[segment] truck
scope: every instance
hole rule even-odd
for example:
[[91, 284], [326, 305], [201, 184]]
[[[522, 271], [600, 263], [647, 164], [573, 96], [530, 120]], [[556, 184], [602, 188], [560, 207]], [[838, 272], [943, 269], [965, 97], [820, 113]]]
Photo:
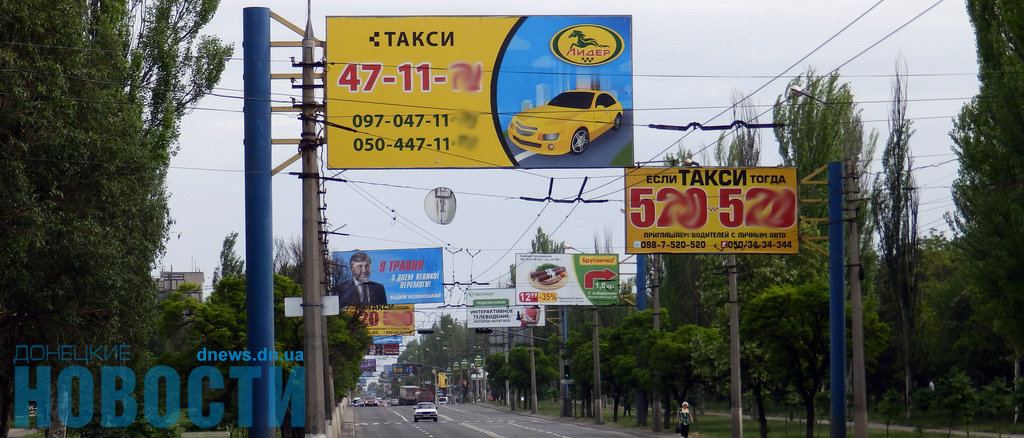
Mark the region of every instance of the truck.
[[424, 390], [419, 391], [416, 396], [417, 402], [434, 402], [434, 397], [433, 392], [427, 389], [422, 389]]
[[404, 385], [399, 388], [399, 405], [405, 406], [406, 405], [414, 405], [418, 402], [417, 397], [417, 392], [419, 392], [419, 387], [412, 385]]

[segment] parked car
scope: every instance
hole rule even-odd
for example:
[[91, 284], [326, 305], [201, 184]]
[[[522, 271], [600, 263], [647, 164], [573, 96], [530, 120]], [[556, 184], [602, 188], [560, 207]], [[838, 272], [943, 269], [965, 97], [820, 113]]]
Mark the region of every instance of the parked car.
[[508, 136], [511, 142], [525, 150], [546, 155], [579, 154], [584, 152], [592, 141], [609, 130], [617, 130], [621, 129], [623, 107], [611, 94], [598, 90], [574, 90], [561, 93], [545, 104], [516, 114], [508, 124]]
[[356, 407], [360, 407], [364, 406], [364, 402], [362, 398], [357, 397], [352, 399], [351, 406]]
[[420, 402], [415, 406], [414, 417], [414, 422], [418, 422], [421, 418], [426, 420], [433, 419], [436, 423], [438, 420], [438, 416], [436, 406], [431, 402]]

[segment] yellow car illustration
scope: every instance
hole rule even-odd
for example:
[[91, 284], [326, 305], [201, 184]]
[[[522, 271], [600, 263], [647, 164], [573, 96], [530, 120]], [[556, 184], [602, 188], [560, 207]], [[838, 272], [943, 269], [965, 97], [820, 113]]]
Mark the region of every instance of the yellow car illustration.
[[561, 93], [546, 104], [515, 114], [508, 127], [508, 135], [511, 142], [525, 150], [546, 155], [561, 155], [570, 152], [577, 154], [583, 153], [592, 141], [610, 129], [617, 130], [621, 128], [623, 106], [609, 93], [598, 90], [574, 90]]

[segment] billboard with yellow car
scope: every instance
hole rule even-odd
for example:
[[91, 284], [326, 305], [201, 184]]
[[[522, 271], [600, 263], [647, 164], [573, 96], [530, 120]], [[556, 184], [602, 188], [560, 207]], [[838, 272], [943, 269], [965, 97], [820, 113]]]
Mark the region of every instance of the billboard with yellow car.
[[327, 68], [325, 88], [329, 168], [475, 168], [548, 167], [552, 168], [629, 167], [633, 161], [632, 105], [631, 16], [430, 16], [422, 17], [327, 17]]

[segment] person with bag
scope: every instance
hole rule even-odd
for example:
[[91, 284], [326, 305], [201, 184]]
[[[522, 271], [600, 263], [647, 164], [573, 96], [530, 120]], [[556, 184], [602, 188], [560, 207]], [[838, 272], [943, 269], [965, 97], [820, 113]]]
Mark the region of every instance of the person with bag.
[[681, 435], [682, 437], [687, 438], [689, 433], [689, 427], [691, 423], [695, 422], [695, 418], [692, 411], [690, 409], [688, 402], [683, 401], [678, 416], [678, 423], [677, 430]]

